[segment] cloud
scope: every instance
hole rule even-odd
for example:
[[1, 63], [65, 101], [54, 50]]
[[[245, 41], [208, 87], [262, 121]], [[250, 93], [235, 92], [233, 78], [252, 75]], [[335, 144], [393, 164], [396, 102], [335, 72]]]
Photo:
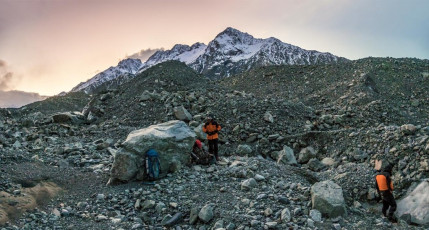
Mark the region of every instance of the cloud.
[[6, 62], [0, 59], [0, 68], [4, 67], [8, 64]]
[[47, 97], [39, 95], [38, 93], [30, 93], [21, 91], [17, 91], [13, 90], [15, 91], [0, 91], [0, 108], [18, 108], [28, 104], [46, 99]]
[[6, 62], [0, 59], [0, 91], [2, 91], [10, 89], [10, 85], [13, 79], [13, 73], [8, 71], [8, 67]]
[[136, 53], [129, 56], [127, 56], [127, 58], [131, 58], [143, 60], [141, 61], [144, 62], [151, 56], [156, 52], [158, 51], [162, 51], [165, 49], [163, 48], [158, 49], [154, 49], [148, 48], [150, 49], [143, 49], [140, 51]]

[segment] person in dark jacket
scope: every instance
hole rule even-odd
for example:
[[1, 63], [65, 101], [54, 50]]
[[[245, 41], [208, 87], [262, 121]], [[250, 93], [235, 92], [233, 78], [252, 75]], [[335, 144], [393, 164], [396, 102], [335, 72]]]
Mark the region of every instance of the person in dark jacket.
[[221, 129], [221, 127], [214, 119], [213, 115], [208, 115], [207, 117], [207, 121], [204, 125], [202, 129], [203, 129], [203, 132], [207, 134], [207, 138], [209, 147], [209, 153], [214, 155], [217, 161], [221, 160], [220, 159], [218, 153], [218, 134]]
[[394, 213], [396, 210], [397, 205], [393, 195], [393, 188], [394, 190], [393, 183], [391, 177], [393, 165], [389, 164], [387, 164], [387, 166], [380, 170], [378, 172], [375, 179], [376, 188], [378, 193], [382, 200], [383, 205], [382, 210], [383, 215], [389, 219], [390, 221], [395, 222], [397, 221], [395, 217], [394, 218]]

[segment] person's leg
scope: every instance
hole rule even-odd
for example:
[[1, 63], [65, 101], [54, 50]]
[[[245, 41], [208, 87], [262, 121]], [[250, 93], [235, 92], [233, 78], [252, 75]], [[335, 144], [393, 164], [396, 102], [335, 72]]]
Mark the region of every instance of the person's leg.
[[218, 155], [218, 139], [214, 139], [213, 142], [214, 142], [213, 146], [214, 144], [213, 148], [214, 146], [214, 154], [217, 161], [221, 160], [220, 159]]
[[392, 193], [389, 193], [387, 196], [387, 201], [390, 207], [388, 214], [388, 217], [392, 218], [394, 215], [395, 210], [396, 212], [397, 205]]
[[387, 217], [387, 211], [389, 207], [389, 204], [385, 201], [383, 199], [383, 202], [382, 213], [384, 217]]
[[389, 207], [389, 203], [386, 197], [387, 196], [383, 194], [382, 197], [382, 205], [383, 203], [382, 210], [383, 216], [387, 217], [387, 211]]
[[209, 154], [214, 154], [214, 145], [213, 140], [208, 140]]

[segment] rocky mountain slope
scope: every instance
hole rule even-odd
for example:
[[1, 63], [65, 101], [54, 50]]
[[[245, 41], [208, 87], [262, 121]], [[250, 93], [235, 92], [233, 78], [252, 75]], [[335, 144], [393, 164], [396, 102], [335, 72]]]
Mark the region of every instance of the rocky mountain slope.
[[[375, 202], [374, 180], [374, 163], [377, 158], [394, 163], [395, 196], [398, 201], [429, 176], [429, 113], [428, 98], [429, 64], [428, 60], [379, 58], [369, 58], [341, 64], [302, 66], [259, 67], [248, 72], [219, 81], [211, 81], [182, 62], [170, 61], [156, 65], [133, 77], [114, 89], [101, 85], [99, 91], [91, 96], [76, 94], [54, 98], [16, 110], [0, 110], [0, 190], [14, 197], [7, 203], [0, 203], [0, 222], [5, 229], [77, 229], [168, 229], [165, 223], [178, 213], [182, 215], [181, 221], [173, 225], [173, 229], [396, 229], [424, 229], [428, 226], [411, 224], [414, 217], [404, 216], [396, 225], [381, 216], [381, 203]], [[115, 156], [131, 131], [181, 118], [201, 136], [200, 127], [207, 113], [213, 113], [222, 127], [220, 134], [220, 154], [223, 159], [219, 164], [208, 166], [181, 166], [167, 169], [170, 173], [152, 185], [135, 181], [115, 186], [106, 186]], [[320, 208], [315, 208], [313, 199], [317, 182], [328, 184], [327, 179], [339, 186], [344, 199], [344, 214], [328, 214]], [[55, 198], [39, 199], [36, 208], [29, 209], [21, 215], [8, 215], [4, 213], [20, 206], [19, 198], [27, 197], [28, 189], [45, 186], [46, 182], [54, 183], [63, 190]], [[85, 102], [78, 104], [76, 98], [82, 97]], [[181, 117], [185, 109], [191, 116]]]
[[208, 45], [201, 43], [196, 43], [191, 46], [179, 44], [174, 46], [171, 50], [162, 51], [158, 51], [149, 58], [146, 62], [142, 63], [138, 60], [134, 59], [127, 59], [120, 62], [117, 67], [112, 67], [98, 74], [86, 82], [81, 83], [72, 89], [72, 92], [80, 91], [84, 91], [88, 93], [93, 92], [99, 85], [122, 77], [122, 80], [113, 82], [112, 86], [124, 83], [124, 79], [129, 79], [133, 77], [137, 70], [141, 72], [154, 65], [170, 60], [174, 60], [183, 62], [198, 72], [211, 79], [219, 79], [249, 70], [255, 67], [277, 65], [307, 65], [333, 63], [342, 63], [347, 61], [347, 59], [335, 56], [329, 53], [323, 53], [311, 50], [307, 50], [282, 42], [276, 38], [258, 39], [248, 34], [229, 27], [225, 30], [217, 35]]

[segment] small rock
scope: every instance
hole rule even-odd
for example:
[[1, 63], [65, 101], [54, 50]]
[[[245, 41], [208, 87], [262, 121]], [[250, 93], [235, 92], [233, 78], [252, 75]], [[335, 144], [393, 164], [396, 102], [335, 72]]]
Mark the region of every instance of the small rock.
[[150, 209], [154, 207], [155, 207], [155, 201], [151, 200], [147, 200], [143, 203], [142, 208], [143, 210]]
[[264, 212], [265, 216], [269, 216], [272, 215], [273, 211], [269, 208], [265, 209]]
[[264, 181], [265, 179], [265, 177], [261, 175], [257, 174], [256, 174], [254, 178], [256, 181]]
[[207, 223], [214, 217], [213, 206], [214, 205], [208, 204], [201, 209], [198, 215], [198, 216], [203, 222]]
[[321, 222], [322, 220], [322, 216], [321, 212], [315, 209], [311, 209], [313, 210], [310, 210], [309, 217], [310, 215], [311, 219], [315, 221], [316, 222]]
[[291, 218], [291, 214], [289, 209], [287, 208], [286, 208], [282, 210], [281, 213], [281, 219], [283, 223], [285, 223], [290, 222]]
[[249, 178], [251, 179], [244, 180], [241, 184], [241, 189], [244, 190], [250, 190], [252, 188], [257, 186], [257, 183], [255, 179], [253, 178]]

